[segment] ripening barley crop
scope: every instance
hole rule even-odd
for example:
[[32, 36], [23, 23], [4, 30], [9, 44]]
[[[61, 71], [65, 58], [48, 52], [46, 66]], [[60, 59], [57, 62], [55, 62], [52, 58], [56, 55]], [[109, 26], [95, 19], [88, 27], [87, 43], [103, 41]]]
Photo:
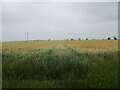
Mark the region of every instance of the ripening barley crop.
[[3, 74], [2, 72], [3, 80], [3, 88], [117, 88], [118, 86], [117, 80], [118, 80], [118, 49], [118, 41], [116, 40], [82, 40], [78, 41], [42, 41], [20, 42], [3, 42], [2, 45], [2, 52], [3, 50], [2, 57], [2, 68]]

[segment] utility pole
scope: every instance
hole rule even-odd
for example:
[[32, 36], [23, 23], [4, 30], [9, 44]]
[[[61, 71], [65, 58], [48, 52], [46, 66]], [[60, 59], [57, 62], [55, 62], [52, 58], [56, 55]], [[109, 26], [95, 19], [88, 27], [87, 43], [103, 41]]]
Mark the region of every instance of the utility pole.
[[29, 33], [27, 31], [26, 35], [27, 33], [27, 43], [28, 41], [28, 37]]
[[25, 43], [26, 41], [26, 32], [25, 34]]
[[28, 41], [28, 39], [29, 33], [27, 33], [29, 32], [25, 33], [25, 41], [29, 42]]

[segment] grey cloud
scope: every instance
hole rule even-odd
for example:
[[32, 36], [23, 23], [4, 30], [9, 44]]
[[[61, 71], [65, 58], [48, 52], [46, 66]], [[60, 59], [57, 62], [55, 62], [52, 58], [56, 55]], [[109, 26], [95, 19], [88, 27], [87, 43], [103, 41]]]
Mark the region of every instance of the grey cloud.
[[2, 3], [0, 3], [0, 43], [2, 40]]
[[24, 34], [25, 32], [29, 32], [30, 34], [30, 39], [49, 39], [47, 38], [55, 39], [59, 39], [72, 38], [70, 37], [76, 38], [76, 39], [80, 37], [83, 38], [89, 37], [90, 38], [105, 38], [109, 36], [117, 36], [117, 3], [102, 3], [90, 2], [85, 3], [81, 2], [77, 3], [67, 3], [63, 2], [65, 3], [4, 3], [3, 8], [3, 28], [4, 26], [3, 33], [3, 41], [18, 40], [24, 40]]

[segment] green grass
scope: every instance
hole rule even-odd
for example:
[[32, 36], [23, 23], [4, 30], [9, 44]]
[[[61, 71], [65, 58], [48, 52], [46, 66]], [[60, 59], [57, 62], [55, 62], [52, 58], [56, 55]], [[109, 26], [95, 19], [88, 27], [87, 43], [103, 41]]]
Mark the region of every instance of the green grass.
[[3, 88], [117, 88], [118, 86], [118, 75], [117, 77], [118, 69], [118, 56], [117, 51], [112, 51], [101, 53], [88, 53], [86, 52], [82, 53], [70, 47], [65, 46], [65, 49], [59, 49], [55, 47], [51, 48], [51, 49], [36, 53], [3, 53], [2, 56], [3, 61], [2, 64], [2, 68]]

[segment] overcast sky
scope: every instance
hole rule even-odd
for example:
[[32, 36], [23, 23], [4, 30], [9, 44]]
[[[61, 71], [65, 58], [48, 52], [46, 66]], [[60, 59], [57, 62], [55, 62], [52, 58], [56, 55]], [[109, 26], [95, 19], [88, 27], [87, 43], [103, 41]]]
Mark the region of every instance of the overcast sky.
[[3, 12], [3, 18], [2, 16], [3, 22], [2, 21], [3, 27], [3, 41], [14, 41], [25, 40], [25, 33], [29, 31], [29, 39], [32, 40], [38, 39], [41, 40], [45, 40], [49, 39], [56, 40], [64, 39], [68, 38], [68, 39], [72, 38], [76, 39], [80, 38], [83, 39], [87, 38], [94, 39], [102, 39], [104, 38], [118, 36], [118, 3], [116, 2], [102, 2], [77, 2], [79, 3], [71, 2], [64, 2], [54, 3], [56, 2], [50, 3], [40, 2], [35, 3], [29, 2], [25, 3], [17, 3], [13, 2], [15, 3], [4, 3], [2, 8]]

